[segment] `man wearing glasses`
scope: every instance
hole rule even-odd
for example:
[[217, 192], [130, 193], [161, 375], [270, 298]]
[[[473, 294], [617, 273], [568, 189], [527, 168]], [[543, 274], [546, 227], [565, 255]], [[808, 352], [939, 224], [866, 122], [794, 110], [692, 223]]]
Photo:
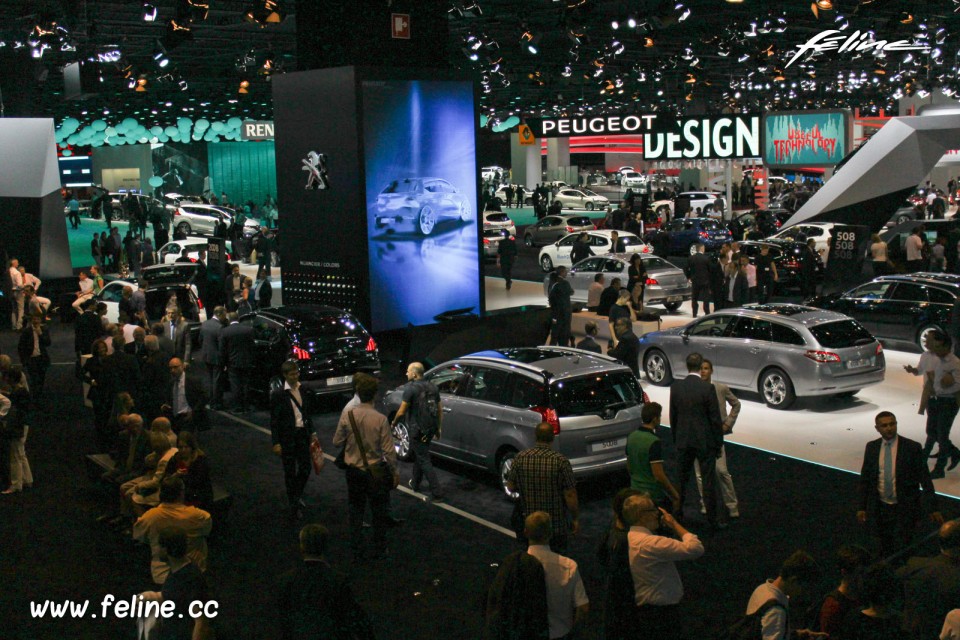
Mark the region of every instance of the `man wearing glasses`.
[[930, 513], [930, 519], [939, 524], [943, 524], [943, 517], [936, 508], [935, 490], [920, 443], [897, 435], [897, 420], [894, 414], [884, 410], [875, 416], [875, 427], [881, 437], [867, 443], [860, 477], [860, 497], [857, 518], [861, 524], [871, 523], [880, 541], [881, 555], [886, 558], [911, 542], [924, 505]]
[[[683, 595], [683, 587], [675, 564], [676, 560], [693, 560], [703, 555], [704, 547], [698, 537], [686, 529], [667, 511], [657, 507], [648, 495], [630, 496], [623, 504], [623, 518], [630, 528], [628, 535], [629, 547], [628, 551], [629, 563], [635, 591], [635, 624], [630, 627], [637, 631], [637, 637], [646, 637], [670, 640], [681, 637], [682, 622], [678, 607]], [[658, 533], [664, 530], [677, 536], [679, 540]]]

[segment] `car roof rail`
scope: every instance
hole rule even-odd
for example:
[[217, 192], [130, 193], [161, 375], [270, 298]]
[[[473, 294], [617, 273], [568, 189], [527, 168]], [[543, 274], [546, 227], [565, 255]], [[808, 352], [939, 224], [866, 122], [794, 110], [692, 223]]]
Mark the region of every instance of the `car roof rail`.
[[456, 360], [477, 361], [501, 364], [509, 363], [509, 366], [521, 369], [538, 375], [547, 381], [553, 377], [551, 373], [543, 369], [530, 364], [514, 360], [505, 356], [501, 357], [470, 355], [465, 355]]

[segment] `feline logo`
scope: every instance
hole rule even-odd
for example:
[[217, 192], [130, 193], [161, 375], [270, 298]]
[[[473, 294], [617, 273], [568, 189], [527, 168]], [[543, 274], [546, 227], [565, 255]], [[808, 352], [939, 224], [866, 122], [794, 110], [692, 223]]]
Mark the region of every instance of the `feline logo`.
[[807, 52], [819, 53], [831, 50], [837, 50], [837, 53], [852, 52], [860, 52], [872, 49], [879, 51], [929, 51], [930, 47], [926, 45], [916, 44], [906, 40], [898, 40], [891, 42], [884, 40], [873, 40], [868, 32], [855, 31], [849, 35], [837, 30], [825, 30], [811, 37], [806, 43], [799, 45], [797, 51], [784, 68], [791, 66], [795, 61]]
[[305, 189], [324, 190], [329, 189], [330, 187], [326, 163], [326, 154], [310, 151], [305, 159], [301, 160], [303, 165], [301, 169], [308, 172]]

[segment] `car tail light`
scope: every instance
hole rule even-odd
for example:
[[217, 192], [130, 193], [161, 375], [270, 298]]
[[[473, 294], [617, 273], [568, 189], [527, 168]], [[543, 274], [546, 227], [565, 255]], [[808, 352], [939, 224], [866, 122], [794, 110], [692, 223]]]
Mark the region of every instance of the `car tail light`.
[[594, 224], [595, 225], [592, 225], [593, 230], [596, 230], [597, 228], [598, 227]]
[[197, 263], [198, 261], [198, 259], [194, 258], [189, 258], [190, 262], [193, 263]]
[[371, 336], [368, 340], [366, 347], [366, 351], [368, 352], [372, 352], [377, 350], [377, 345], [375, 341]]
[[548, 407], [538, 406], [531, 409], [539, 414], [540, 414], [543, 420], [552, 426], [554, 435], [560, 434], [560, 426], [559, 419], [554, 409]]
[[650, 252], [650, 248], [649, 245], [645, 245], [642, 249], [641, 252], [644, 253], [648, 253]]
[[841, 359], [839, 355], [832, 352], [811, 350], [807, 350], [804, 355], [808, 358], [819, 363], [832, 363], [830, 362], [840, 363]]
[[702, 238], [706, 238], [705, 239], [709, 237], [709, 234], [705, 231], [700, 231], [698, 235]]
[[647, 393], [646, 392], [642, 392], [642, 400], [643, 404], [648, 404], [650, 403], [650, 399]]
[[204, 305], [201, 299], [197, 297], [197, 301], [198, 307], [201, 311], [202, 310], [204, 309]]
[[228, 261], [232, 259], [231, 255], [230, 253], [226, 253], [226, 258]]
[[575, 230], [574, 227], [568, 225], [567, 227], [566, 225], [566, 230], [568, 233], [572, 233]]
[[492, 223], [485, 221], [484, 224], [485, 227], [491, 226], [492, 224]]
[[487, 238], [483, 238], [483, 243], [484, 245], [488, 245], [490, 244], [490, 240]]
[[883, 350], [883, 349], [882, 345], [878, 342], [875, 354], [876, 355], [878, 356], [882, 354]]
[[653, 278], [648, 277], [645, 281], [645, 285], [648, 286], [654, 286], [659, 284], [657, 280]]
[[178, 207], [174, 212], [174, 216], [178, 216], [182, 215], [182, 213], [180, 209]]
[[297, 345], [293, 345], [293, 354], [297, 360], [308, 360], [311, 358], [311, 354], [309, 352]]

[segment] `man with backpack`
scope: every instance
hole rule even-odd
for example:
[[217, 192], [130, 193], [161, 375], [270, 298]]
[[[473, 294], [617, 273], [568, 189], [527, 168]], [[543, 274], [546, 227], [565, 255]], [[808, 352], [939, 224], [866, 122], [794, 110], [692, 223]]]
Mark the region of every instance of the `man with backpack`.
[[765, 582], [755, 589], [748, 603], [745, 616], [722, 637], [732, 640], [742, 638], [761, 638], [765, 640], [787, 640], [791, 638], [804, 639], [826, 638], [829, 634], [802, 629], [791, 631], [789, 623], [789, 602], [798, 599], [805, 589], [816, 584], [820, 576], [819, 568], [814, 558], [804, 551], [796, 550], [783, 564], [777, 578]]
[[414, 467], [413, 476], [407, 485], [414, 491], [419, 491], [420, 485], [425, 475], [429, 483], [434, 502], [444, 501], [443, 491], [430, 457], [430, 442], [440, 435], [442, 410], [439, 391], [433, 383], [423, 378], [424, 366], [418, 362], [413, 362], [408, 366], [406, 374], [409, 382], [403, 393], [401, 404], [392, 422], [392, 427], [405, 415], [410, 443], [410, 450], [414, 457]]

